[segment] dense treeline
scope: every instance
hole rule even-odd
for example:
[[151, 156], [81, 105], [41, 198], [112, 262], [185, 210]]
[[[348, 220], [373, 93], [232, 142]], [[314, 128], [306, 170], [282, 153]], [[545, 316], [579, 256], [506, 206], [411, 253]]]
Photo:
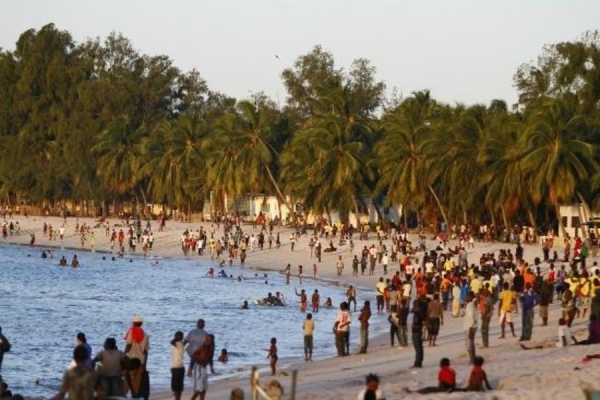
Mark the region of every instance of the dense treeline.
[[273, 194], [290, 206], [301, 202], [304, 208], [321, 214], [338, 209], [342, 215], [362, 208], [365, 199], [404, 205], [410, 212], [431, 217], [435, 214], [446, 220], [484, 219], [510, 225], [520, 218], [535, 223], [543, 215], [556, 215], [560, 203], [583, 200], [594, 205], [600, 184], [598, 145], [600, 138], [600, 41], [597, 32], [588, 33], [578, 41], [548, 45], [535, 63], [521, 65], [514, 77], [520, 101], [511, 107], [499, 99], [486, 106], [438, 103], [426, 90], [388, 99], [384, 83], [376, 80], [376, 70], [367, 59], [357, 59], [347, 71], [336, 66], [332, 55], [318, 46], [281, 73], [289, 97], [281, 109], [261, 92], [241, 101], [210, 90], [197, 71], [182, 72], [168, 57], [141, 55], [125, 37], [115, 34], [79, 43], [52, 24], [22, 33], [12, 51], [0, 49], [0, 194], [3, 202], [88, 201], [104, 204], [130, 201], [159, 203], [189, 211], [201, 210], [208, 193], [234, 198], [249, 195]]

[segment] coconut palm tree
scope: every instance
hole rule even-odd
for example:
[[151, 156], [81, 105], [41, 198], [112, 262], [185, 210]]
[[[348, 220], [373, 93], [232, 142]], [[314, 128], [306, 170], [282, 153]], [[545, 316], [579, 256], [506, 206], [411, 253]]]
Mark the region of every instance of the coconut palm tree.
[[274, 193], [289, 209], [293, 209], [279, 187], [277, 176], [279, 154], [275, 145], [278, 133], [275, 129], [275, 124], [278, 118], [279, 114], [274, 105], [261, 94], [255, 96], [254, 101], [244, 100], [237, 103], [235, 112], [226, 114], [217, 120], [214, 126], [208, 151], [209, 157], [209, 183], [220, 190], [235, 198], [248, 193], [254, 194], [261, 193]]
[[143, 177], [140, 171], [142, 153], [140, 144], [143, 137], [148, 133], [145, 126], [136, 126], [128, 116], [121, 116], [114, 119], [101, 133], [97, 142], [92, 148], [92, 152], [98, 157], [97, 174], [106, 187], [108, 192], [117, 195], [131, 194], [135, 196], [135, 190]]
[[384, 115], [381, 122], [384, 133], [382, 140], [374, 147], [380, 176], [376, 189], [378, 192], [385, 191], [387, 204], [401, 204], [406, 208], [418, 209], [425, 202], [425, 192], [427, 185], [425, 170], [427, 163], [427, 156], [424, 150], [424, 146], [431, 134], [431, 110], [434, 104], [428, 91], [416, 93], [394, 110]]
[[572, 201], [580, 185], [599, 169], [594, 157], [597, 146], [584, 140], [589, 128], [587, 120], [576, 113], [574, 105], [558, 99], [552, 99], [531, 111], [527, 118], [528, 125], [522, 138], [522, 146], [526, 149], [523, 158], [523, 170], [536, 205], [546, 201], [555, 208], [559, 223], [561, 219], [559, 205], [563, 202]]
[[177, 120], [164, 120], [159, 123], [151, 135], [143, 139], [142, 144], [144, 163], [140, 172], [147, 177], [149, 192], [156, 201], [181, 208], [187, 207], [190, 213], [194, 190], [199, 186], [199, 181], [203, 167], [203, 154], [201, 148], [202, 128], [198, 119], [190, 115], [186, 115]]

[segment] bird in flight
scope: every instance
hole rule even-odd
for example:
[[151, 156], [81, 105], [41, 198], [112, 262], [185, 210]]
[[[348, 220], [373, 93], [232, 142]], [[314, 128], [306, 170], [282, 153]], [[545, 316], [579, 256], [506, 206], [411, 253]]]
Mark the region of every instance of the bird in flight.
[[276, 54], [275, 53], [275, 58], [279, 60], [280, 59], [278, 55]]

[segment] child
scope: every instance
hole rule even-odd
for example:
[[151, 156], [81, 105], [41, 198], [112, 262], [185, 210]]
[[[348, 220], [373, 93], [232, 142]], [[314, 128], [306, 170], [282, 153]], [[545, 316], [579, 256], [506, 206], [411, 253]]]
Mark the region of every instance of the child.
[[265, 349], [265, 351], [268, 351], [268, 358], [270, 358], [270, 365], [273, 377], [274, 375], [275, 377], [276, 373], [277, 353], [277, 349], [276, 342], [277, 344], [277, 339], [273, 337], [270, 341], [271, 345], [269, 349]]
[[[485, 372], [482, 368], [484, 361], [483, 357], [477, 355], [474, 359], [474, 364], [469, 378], [468, 385], [463, 391], [484, 391], [485, 388], [488, 390], [493, 390], [491, 386], [488, 381], [487, 376]], [[484, 389], [484, 384], [486, 385]]]
[[223, 348], [219, 357], [218, 356], [218, 361], [223, 363], [227, 363], [228, 361], [228, 352], [226, 348]]
[[175, 400], [180, 400], [184, 387], [185, 368], [184, 365], [184, 347], [183, 343], [184, 335], [182, 331], [177, 331], [174, 335], [173, 339], [170, 343], [172, 347], [171, 356], [171, 373], [172, 377], [171, 382], [171, 388], [173, 392]]
[[312, 319], [312, 314], [308, 313], [305, 320], [303, 324], [304, 338], [304, 345], [305, 361], [312, 361], [313, 344], [313, 340], [314, 322]]
[[365, 388], [357, 395], [357, 400], [368, 400], [372, 399], [379, 400], [384, 400], [385, 396], [379, 387], [380, 380], [378, 376], [374, 374], [370, 374], [366, 376]]
[[[437, 393], [452, 392], [456, 387], [456, 373], [454, 369], [450, 367], [450, 360], [447, 358], [442, 358], [440, 361], [440, 369], [438, 373], [438, 386], [427, 387], [414, 391], [414, 393], [424, 394]], [[409, 393], [413, 392], [408, 389], [408, 388], [404, 388], [405, 392]]]

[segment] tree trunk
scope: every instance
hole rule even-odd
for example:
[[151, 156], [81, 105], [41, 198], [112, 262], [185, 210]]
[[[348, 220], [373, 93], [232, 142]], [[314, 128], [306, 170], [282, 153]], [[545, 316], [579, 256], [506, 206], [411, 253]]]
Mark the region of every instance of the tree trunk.
[[449, 222], [448, 224], [448, 219], [441, 203], [437, 195], [431, 185], [428, 186], [428, 187], [437, 204], [446, 225], [446, 230], [450, 228]]
[[560, 232], [560, 236], [561, 236], [564, 238], [566, 238], [567, 234], [566, 230], [562, 223], [562, 217], [560, 211], [560, 206], [557, 204], [554, 205], [558, 222], [558, 227]]
[[537, 240], [537, 225], [535, 222], [535, 216], [534, 218], [532, 211], [531, 213], [531, 209], [527, 209], [527, 215], [529, 218], [529, 222], [533, 228], [533, 238], [534, 244]]
[[264, 165], [270, 180], [272, 184], [273, 184], [278, 197], [281, 199], [291, 212], [293, 211], [292, 207], [291, 206], [287, 201], [287, 200], [281, 191], [275, 180], [275, 179], [270, 169], [266, 163]]
[[384, 219], [383, 215], [380, 210], [374, 199], [371, 199], [373, 205], [377, 214], [379, 223], [382, 224], [385, 222]]
[[510, 230], [509, 225], [510, 227], [509, 223], [504, 206], [505, 205], [501, 205], [501, 209], [503, 221], [505, 226], [505, 228], [508, 232]]

